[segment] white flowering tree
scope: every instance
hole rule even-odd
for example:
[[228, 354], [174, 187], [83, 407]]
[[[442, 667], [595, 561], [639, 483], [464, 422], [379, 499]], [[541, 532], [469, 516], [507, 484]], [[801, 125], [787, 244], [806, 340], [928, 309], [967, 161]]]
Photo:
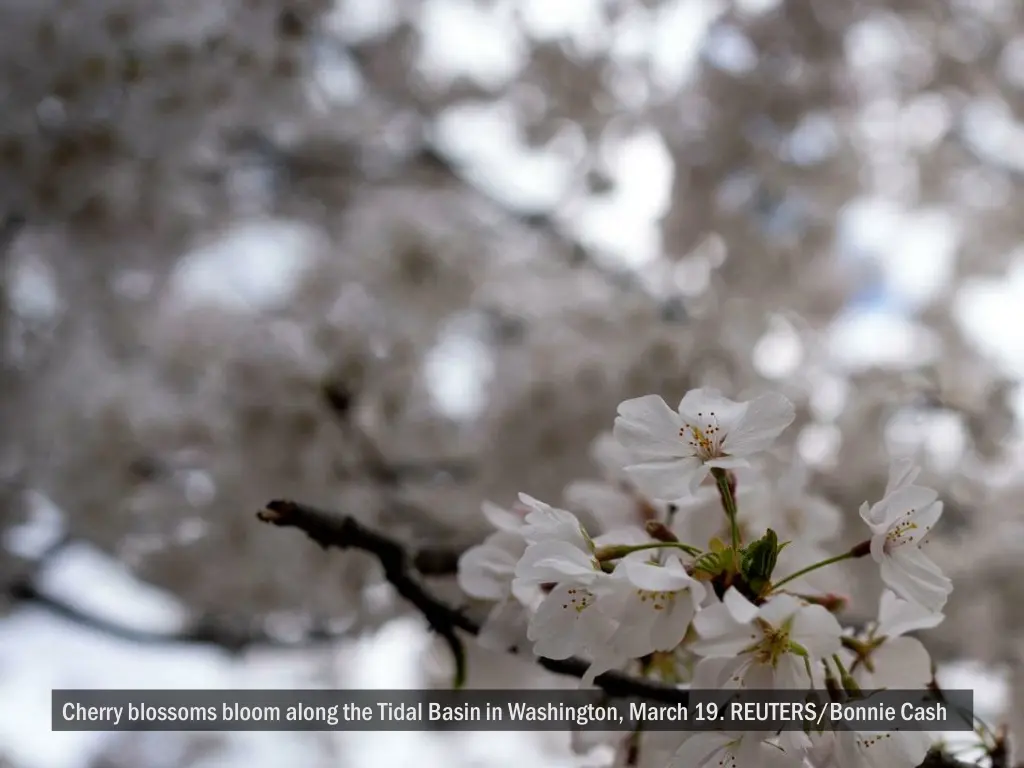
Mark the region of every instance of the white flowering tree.
[[[643, 669], [684, 642], [676, 675], [710, 674], [728, 646], [727, 620], [783, 623], [794, 598], [859, 627], [837, 653], [857, 685], [924, 675], [923, 642], [936, 662], [969, 659], [1011, 670], [1010, 730], [1024, 732], [1019, 375], [1021, 196], [1020, 130], [1022, 14], [1019, 2], [783, 0], [216, 0], [175, 6], [144, 0], [0, 0], [0, 563], [0, 620], [29, 606], [133, 642], [206, 645], [236, 654], [343, 643], [418, 607], [454, 649], [470, 631], [488, 648], [534, 648], [544, 668], [657, 696]], [[46, 588], [50, 566], [70, 549], [90, 551], [173, 597], [187, 619], [172, 633], [124, 626]], [[381, 604], [374, 558], [324, 553], [252, 522], [252, 510], [283, 497], [345, 515], [320, 529], [386, 558], [386, 575], [414, 600]], [[524, 492], [576, 514], [591, 540], [523, 536]], [[560, 635], [553, 584], [590, 623]], [[741, 399], [748, 390], [780, 392], [735, 405], [692, 395], [677, 412], [665, 405], [713, 387]], [[675, 596], [666, 615], [648, 626], [636, 590]], [[462, 605], [452, 573], [465, 592], [492, 603], [476, 620], [441, 608]], [[921, 474], [890, 474], [890, 455], [914, 454]], [[472, 673], [523, 668], [492, 653]], [[842, 674], [824, 645], [814, 672]], [[920, 537], [943, 509], [945, 517], [921, 555]], [[424, 597], [415, 569], [449, 600]], [[135, 768], [134, 752], [121, 747], [108, 760]], [[728, 597], [729, 613], [712, 626], [714, 601]], [[824, 614], [793, 609], [802, 624]], [[852, 561], [805, 570], [834, 556]], [[877, 626], [869, 622], [885, 583]]]

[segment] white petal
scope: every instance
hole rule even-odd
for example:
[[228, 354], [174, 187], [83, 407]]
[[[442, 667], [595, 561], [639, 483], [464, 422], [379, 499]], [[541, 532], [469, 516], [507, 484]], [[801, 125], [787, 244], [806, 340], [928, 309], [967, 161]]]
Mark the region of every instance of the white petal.
[[692, 623], [701, 638], [691, 644], [690, 649], [698, 655], [709, 657], [735, 657], [763, 637], [761, 630], [749, 624], [742, 624], [737, 622], [721, 603], [699, 610]]
[[647, 395], [620, 403], [613, 428], [613, 434], [616, 440], [636, 461], [683, 456], [691, 452], [687, 443], [680, 439], [679, 433], [682, 423], [679, 414], [675, 412], [658, 395]]
[[931, 611], [937, 612], [942, 610], [952, 589], [952, 583], [941, 571], [939, 567], [924, 555], [918, 547], [906, 546], [894, 550], [891, 555], [883, 559], [880, 565], [880, 574], [885, 584], [898, 595]]
[[939, 625], [945, 618], [943, 613], [930, 610], [918, 604], [901, 598], [890, 590], [886, 589], [882, 593], [880, 600], [879, 617], [876, 634], [880, 636], [897, 637], [913, 631], [932, 628]]
[[482, 505], [482, 511], [485, 517], [492, 526], [498, 530], [513, 531], [517, 531], [525, 524], [522, 516], [517, 514], [489, 501], [484, 501]]
[[716, 732], [698, 732], [687, 738], [673, 756], [671, 764], [672, 768], [703, 768], [710, 766], [726, 765], [728, 763], [720, 759], [726, 752], [728, 745], [740, 737], [735, 734]]
[[809, 605], [801, 609], [794, 618], [791, 630], [791, 639], [802, 646], [812, 655], [821, 658], [828, 658], [833, 654], [838, 653], [841, 647], [841, 639], [842, 628], [835, 616], [822, 606], [818, 605]]
[[746, 623], [752, 621], [759, 613], [759, 608], [746, 598], [734, 587], [730, 587], [725, 593], [723, 597], [723, 603], [737, 622]]
[[625, 470], [633, 482], [642, 493], [652, 499], [672, 502], [692, 496], [708, 472], [707, 468], [698, 458], [688, 457], [646, 462], [629, 465]]
[[523, 607], [518, 601], [506, 599], [496, 604], [483, 624], [477, 638], [477, 642], [486, 649], [503, 652], [507, 652], [512, 648], [518, 647], [528, 639], [526, 633], [528, 621], [527, 615]]
[[692, 595], [688, 593], [678, 593], [670, 598], [666, 610], [659, 616], [651, 629], [651, 650], [669, 652], [675, 649], [686, 635], [696, 613], [697, 605]]
[[747, 404], [736, 402], [725, 397], [720, 390], [712, 388], [703, 388], [688, 391], [681, 400], [678, 407], [678, 414], [683, 422], [703, 428], [709, 425], [717, 425], [724, 435], [730, 433], [746, 410]]
[[872, 651], [870, 658], [874, 670], [869, 672], [863, 663], [857, 666], [858, 678], [864, 688], [887, 688], [891, 690], [916, 690], [925, 688], [932, 679], [932, 671], [930, 655], [923, 645], [917, 639], [906, 637], [897, 637], [885, 641], [877, 648]]
[[688, 574], [678, 559], [672, 558], [666, 565], [661, 566], [635, 560], [625, 560], [618, 566], [624, 570], [625, 575], [634, 586], [643, 590], [658, 592], [671, 592], [692, 588], [700, 584]]
[[726, 436], [723, 447], [726, 452], [734, 456], [748, 456], [766, 450], [795, 419], [795, 410], [793, 404], [785, 397], [776, 393], [769, 393], [760, 396], [749, 402], [740, 420]]
[[793, 616], [806, 605], [797, 598], [787, 594], [780, 594], [772, 597], [758, 608], [758, 617], [766, 621], [774, 627], [779, 627], [788, 619]]
[[894, 524], [912, 510], [923, 510], [938, 499], [937, 491], [919, 486], [907, 486], [899, 489], [879, 502], [877, 510], [873, 511], [873, 515], [878, 522], [885, 522], [890, 525]]
[[899, 488], [912, 485], [917, 478], [921, 471], [912, 458], [906, 457], [894, 459], [890, 466], [890, 473], [886, 489], [884, 495], [888, 496]]
[[516, 566], [515, 577], [518, 581], [528, 584], [539, 584], [569, 580], [575, 583], [588, 583], [598, 578], [601, 574], [597, 569], [595, 560], [567, 542], [555, 540], [539, 542], [528, 547]]
[[514, 576], [518, 556], [501, 548], [485, 542], [469, 549], [461, 555], [458, 562], [457, 583], [465, 593], [476, 598], [494, 600], [502, 599], [510, 593], [511, 583]]

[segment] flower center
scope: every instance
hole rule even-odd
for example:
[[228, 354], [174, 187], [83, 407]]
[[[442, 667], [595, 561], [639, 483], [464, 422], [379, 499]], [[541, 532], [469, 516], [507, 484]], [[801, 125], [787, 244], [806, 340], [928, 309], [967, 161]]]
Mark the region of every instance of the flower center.
[[707, 414], [702, 412], [697, 414], [698, 418], [698, 424], [685, 423], [680, 429], [679, 434], [680, 438], [687, 442], [697, 457], [703, 461], [707, 461], [722, 456], [721, 447], [724, 436], [714, 411]]
[[894, 549], [914, 541], [915, 531], [920, 527], [910, 519], [916, 510], [912, 509], [907, 512], [903, 517], [887, 531], [884, 546], [884, 551], [889, 552]]
[[573, 608], [577, 613], [581, 613], [593, 603], [594, 597], [592, 593], [585, 589], [577, 588], [571, 588], [567, 590], [568, 601], [562, 605], [563, 609]]
[[675, 593], [666, 591], [657, 591], [637, 590], [637, 594], [641, 602], [656, 611], [663, 611], [675, 597]]
[[790, 652], [791, 646], [789, 626], [785, 626], [777, 628], [772, 626], [763, 620], [755, 620], [762, 632], [762, 637], [746, 651], [754, 657], [757, 663], [775, 667], [782, 656]]

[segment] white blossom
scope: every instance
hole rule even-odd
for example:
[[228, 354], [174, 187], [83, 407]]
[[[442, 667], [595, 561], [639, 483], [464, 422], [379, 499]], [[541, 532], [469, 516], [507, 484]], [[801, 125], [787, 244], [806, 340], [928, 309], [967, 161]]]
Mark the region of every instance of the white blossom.
[[941, 516], [943, 506], [935, 490], [912, 484], [918, 472], [904, 464], [893, 465], [888, 487], [883, 498], [872, 506], [865, 502], [860, 509], [860, 515], [871, 531], [870, 552], [873, 559], [879, 564], [881, 577], [887, 586], [898, 595], [933, 612], [941, 611], [952, 589], [952, 584], [937, 565], [920, 550], [922, 541]]
[[723, 602], [704, 608], [695, 618], [694, 625], [701, 638], [691, 646], [693, 651], [704, 658], [695, 669], [695, 686], [709, 689], [739, 687], [758, 689], [808, 687], [812, 681], [807, 670], [817, 658], [827, 658], [841, 649], [841, 628], [834, 616], [821, 606], [809, 604], [789, 595], [776, 595], [760, 606], [752, 604], [733, 587], [724, 594]]
[[594, 677], [627, 661], [645, 656], [656, 651], [672, 651], [682, 642], [706, 593], [705, 587], [689, 575], [678, 557], [670, 556], [663, 566], [645, 560], [646, 553], [639, 552], [622, 560], [610, 578], [602, 580], [596, 589], [598, 609], [615, 624], [615, 628], [594, 660], [584, 681], [591, 682]]
[[634, 462], [627, 470], [640, 489], [653, 498], [672, 501], [692, 495], [712, 468], [731, 469], [748, 466], [750, 457], [767, 449], [796, 416], [792, 403], [779, 394], [767, 394], [745, 402], [735, 402], [724, 397], [716, 389], [697, 389], [686, 393], [675, 412], [658, 395], [649, 395], [625, 401], [619, 405], [613, 435], [630, 454]]
[[457, 582], [466, 595], [496, 602], [482, 626], [478, 639], [483, 647], [504, 650], [521, 642], [526, 636], [527, 608], [536, 604], [541, 596], [539, 590], [531, 584], [515, 582], [515, 568], [528, 545], [522, 535], [523, 516], [514, 511], [506, 510], [490, 502], [486, 502], [481, 506], [485, 516], [498, 530], [480, 544], [469, 549], [460, 556], [458, 564]]

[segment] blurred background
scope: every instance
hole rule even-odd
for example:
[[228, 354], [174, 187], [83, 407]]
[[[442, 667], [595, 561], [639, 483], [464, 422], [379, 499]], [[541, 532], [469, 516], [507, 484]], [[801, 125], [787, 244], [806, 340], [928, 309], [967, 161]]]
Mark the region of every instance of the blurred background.
[[[950, 686], [976, 688], [978, 708], [1024, 732], [1024, 515], [1021, 510], [1024, 325], [1024, 9], [1014, 0], [248, 0], [1, 0], [0, 5], [0, 339], [0, 764], [7, 768], [172, 768], [234, 766], [583, 765], [564, 734], [51, 734], [50, 687], [423, 687], [447, 680], [449, 660], [362, 554], [323, 553], [302, 535], [257, 524], [253, 513], [271, 498], [289, 497], [348, 513], [415, 546], [468, 547], [488, 533], [480, 501], [509, 505], [520, 490], [557, 504], [570, 481], [601, 477], [589, 447], [612, 423], [619, 401], [654, 391], [673, 403], [690, 387], [717, 386], [732, 396], [772, 387], [796, 402], [798, 417], [782, 441], [812, 468], [811, 488], [842, 508], [850, 542], [864, 538], [856, 508], [882, 493], [890, 454], [916, 451], [947, 507], [930, 549], [956, 584], [945, 623], [924, 637]], [[531, 665], [471, 650], [471, 685], [560, 686]], [[879, 584], [860, 562], [851, 565], [852, 617], [874, 616]], [[457, 601], [451, 578], [433, 585]]]

